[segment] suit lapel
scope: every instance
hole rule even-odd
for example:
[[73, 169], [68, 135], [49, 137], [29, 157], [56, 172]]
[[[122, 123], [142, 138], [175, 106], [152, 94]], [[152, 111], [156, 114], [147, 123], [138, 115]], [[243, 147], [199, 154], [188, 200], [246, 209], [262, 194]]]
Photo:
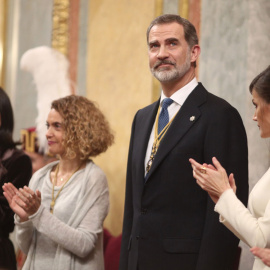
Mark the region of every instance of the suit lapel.
[[186, 134], [187, 134], [189, 130], [199, 119], [201, 114], [199, 106], [206, 101], [207, 92], [200, 83], [193, 91], [184, 103], [177, 114], [161, 143], [158, 150], [151, 168], [148, 175], [147, 179], [151, 178], [150, 177], [157, 168], [161, 162], [166, 156], [182, 138]]

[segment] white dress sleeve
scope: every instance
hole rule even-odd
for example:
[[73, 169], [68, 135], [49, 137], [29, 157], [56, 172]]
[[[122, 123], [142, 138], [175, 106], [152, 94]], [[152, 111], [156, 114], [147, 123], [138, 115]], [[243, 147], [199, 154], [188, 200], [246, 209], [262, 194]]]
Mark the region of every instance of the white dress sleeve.
[[231, 188], [224, 192], [218, 201], [215, 207], [215, 211], [220, 214], [220, 221], [229, 229], [241, 240], [243, 241], [251, 247], [255, 246], [262, 247], [270, 246], [270, 207], [269, 200], [264, 212], [264, 215], [258, 218], [254, 217], [248, 209], [238, 199]]

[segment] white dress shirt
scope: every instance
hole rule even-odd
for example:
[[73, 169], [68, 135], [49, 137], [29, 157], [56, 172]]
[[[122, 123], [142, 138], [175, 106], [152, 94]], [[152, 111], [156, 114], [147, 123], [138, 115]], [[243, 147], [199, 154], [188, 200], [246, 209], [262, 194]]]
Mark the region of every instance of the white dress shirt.
[[[169, 121], [174, 117], [181, 107], [189, 95], [194, 89], [198, 84], [197, 80], [195, 77], [194, 79], [190, 81], [187, 85], [178, 90], [170, 97], [173, 101], [173, 103], [168, 107]], [[149, 161], [152, 149], [152, 147], [154, 140], [154, 136], [155, 123], [154, 123], [149, 140], [145, 158], [145, 168], [146, 170], [147, 162]], [[160, 106], [165, 98], [167, 98], [165, 95], [163, 91], [162, 90], [160, 101]]]

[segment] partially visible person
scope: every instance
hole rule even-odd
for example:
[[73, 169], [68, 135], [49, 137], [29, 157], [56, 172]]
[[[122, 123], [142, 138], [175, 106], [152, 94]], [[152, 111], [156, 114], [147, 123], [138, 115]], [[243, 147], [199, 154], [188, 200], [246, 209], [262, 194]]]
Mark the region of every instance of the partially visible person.
[[113, 142], [113, 137], [108, 123], [104, 116], [94, 103], [83, 97], [73, 95], [53, 101], [47, 120], [47, 136], [49, 152], [53, 155], [58, 155], [60, 160], [49, 164], [36, 172], [31, 179], [29, 186], [18, 190], [10, 183], [4, 185], [4, 194], [15, 214], [15, 219], [17, 226], [17, 237], [18, 245], [27, 256], [23, 269], [56, 270], [90, 270], [104, 270], [104, 265], [102, 240], [103, 222], [108, 212], [109, 202], [108, 187], [106, 177], [102, 170], [89, 158], [94, 157], [106, 151]]
[[[7, 182], [11, 182], [18, 189], [28, 184], [31, 177], [31, 162], [28, 156], [22, 151], [16, 148], [19, 143], [14, 142], [12, 134], [13, 134], [14, 123], [13, 112], [10, 100], [8, 96], [0, 86], [0, 182], [2, 187]], [[9, 238], [9, 234], [14, 230], [14, 214], [3, 194], [3, 190], [1, 190], [0, 197], [0, 269], [11, 270], [17, 270], [16, 262], [16, 258], [13, 244]]]
[[[250, 250], [257, 256], [253, 266], [253, 270], [263, 270], [270, 269], [264, 263], [270, 266], [270, 253], [269, 249], [260, 249], [256, 248], [270, 248], [270, 168], [267, 171], [254, 187], [249, 196], [248, 209], [241, 202], [236, 195], [236, 186], [234, 176], [237, 171], [230, 171], [229, 178], [226, 171], [222, 166], [214, 156], [211, 164], [201, 164], [190, 158], [193, 169], [193, 174], [201, 188], [206, 190], [216, 204], [214, 210], [220, 214], [220, 221], [241, 240], [251, 247], [258, 246]], [[249, 89], [252, 95], [252, 101], [255, 107], [255, 111], [253, 119], [257, 123], [260, 130], [260, 134], [262, 138], [270, 138], [270, 65], [264, 71], [254, 78], [250, 85]]]

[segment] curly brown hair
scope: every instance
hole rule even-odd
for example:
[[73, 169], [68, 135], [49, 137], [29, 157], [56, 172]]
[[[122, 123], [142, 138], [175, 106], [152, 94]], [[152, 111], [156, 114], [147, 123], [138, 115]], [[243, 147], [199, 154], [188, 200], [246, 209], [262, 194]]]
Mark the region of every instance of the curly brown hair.
[[70, 95], [52, 102], [51, 109], [55, 109], [60, 114], [63, 119], [63, 125], [65, 133], [63, 145], [66, 149], [66, 157], [73, 158], [79, 155], [81, 160], [86, 160], [91, 157], [94, 157], [106, 151], [109, 146], [113, 144], [114, 138], [108, 122], [103, 114], [93, 102], [82, 96]]

